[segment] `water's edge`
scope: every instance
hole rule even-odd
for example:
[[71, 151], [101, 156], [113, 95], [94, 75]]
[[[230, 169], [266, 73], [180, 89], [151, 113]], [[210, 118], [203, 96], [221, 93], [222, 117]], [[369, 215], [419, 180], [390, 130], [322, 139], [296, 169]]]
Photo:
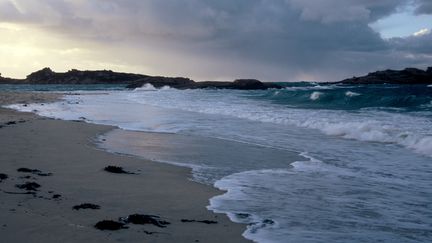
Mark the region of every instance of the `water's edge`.
[[[122, 131], [127, 131], [118, 126], [99, 123], [86, 120], [81, 120], [78, 122], [82, 122], [88, 124], [94, 124], [100, 126], [111, 127], [111, 130], [101, 134], [98, 134], [97, 136], [90, 140], [90, 142], [94, 147], [96, 149], [104, 151], [108, 153], [115, 154], [123, 156], [130, 156], [149, 161], [156, 163], [161, 163], [170, 165], [189, 169], [189, 174], [187, 179], [206, 186], [210, 186], [220, 192], [207, 200], [209, 200], [209, 205], [205, 205], [206, 209], [216, 214], [223, 214], [227, 216], [231, 221], [238, 224], [242, 224], [246, 226], [246, 230], [243, 232], [242, 236], [246, 239], [256, 242], [253, 238], [249, 236], [248, 232], [251, 226], [246, 223], [240, 221], [236, 218], [235, 214], [228, 212], [224, 211], [220, 211], [212, 207], [211, 203], [214, 198], [221, 197], [228, 194], [229, 190], [218, 187], [214, 184], [205, 183], [197, 178], [194, 171], [197, 167], [190, 164], [179, 163], [172, 161], [163, 161], [151, 159], [132, 153], [119, 152], [114, 149], [110, 149], [104, 146], [104, 140], [107, 134], [117, 130]], [[135, 133], [142, 133], [156, 135], [162, 135], [167, 134], [162, 132], [129, 131]], [[23, 105], [21, 104], [13, 104], [12, 105], [8, 105], [0, 106], [3, 108], [12, 109], [18, 112], [26, 112], [10, 107], [16, 105]], [[47, 118], [58, 119], [41, 115], [36, 112], [30, 112], [38, 116]], [[76, 120], [72, 120], [60, 119], [63, 121], [76, 122]], [[176, 134], [169, 134], [175, 136], [180, 136], [182, 135]], [[224, 139], [214, 138], [220, 140]]]

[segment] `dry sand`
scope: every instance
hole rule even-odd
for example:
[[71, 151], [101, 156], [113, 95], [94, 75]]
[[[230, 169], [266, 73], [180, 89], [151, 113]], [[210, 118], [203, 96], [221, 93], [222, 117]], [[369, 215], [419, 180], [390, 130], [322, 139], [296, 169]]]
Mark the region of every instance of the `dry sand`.
[[[7, 179], [0, 182], [0, 242], [227, 242], [248, 242], [241, 235], [245, 229], [244, 225], [234, 224], [224, 215], [212, 213], [205, 208], [209, 198], [222, 192], [210, 187], [189, 181], [191, 171], [188, 169], [144, 160], [137, 158], [112, 154], [98, 149], [94, 146], [93, 139], [98, 135], [113, 129], [113, 127], [88, 124], [82, 122], [62, 121], [44, 118], [28, 113], [20, 113], [0, 107], [0, 172], [8, 175]], [[129, 228], [116, 231], [101, 231], [93, 227], [100, 220], [116, 220], [134, 213], [156, 215], [171, 223], [163, 229], [152, 225], [139, 225], [127, 224]], [[59, 97], [54, 94], [16, 93], [2, 93], [0, 95], [0, 105], [15, 103], [49, 102]], [[33, 194], [10, 194], [28, 192], [15, 186], [27, 182], [37, 182], [41, 187]], [[102, 170], [107, 165], [117, 165], [137, 174], [114, 174]], [[73, 210], [72, 207], [82, 203], [91, 203], [100, 205], [100, 209]], [[22, 167], [39, 170], [53, 175], [46, 176], [16, 171]], [[181, 222], [181, 219], [218, 221], [215, 225], [195, 222]], [[56, 194], [62, 195], [58, 198], [52, 198]], [[12, 121], [17, 123], [5, 125]]]

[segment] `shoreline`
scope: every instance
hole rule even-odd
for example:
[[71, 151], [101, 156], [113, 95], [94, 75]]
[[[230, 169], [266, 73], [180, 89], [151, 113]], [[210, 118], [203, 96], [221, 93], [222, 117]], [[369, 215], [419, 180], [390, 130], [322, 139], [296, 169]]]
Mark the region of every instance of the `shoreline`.
[[[224, 193], [216, 188], [190, 181], [191, 169], [108, 152], [97, 148], [95, 137], [110, 131], [115, 127], [80, 122], [56, 120], [40, 117], [31, 113], [26, 113], [0, 108], [0, 123], [5, 124], [15, 120], [16, 124], [5, 125], [0, 130], [1, 137], [0, 144], [1, 160], [0, 171], [9, 177], [0, 183], [2, 199], [0, 206], [0, 230], [1, 240], [5, 242], [19, 241], [38, 242], [51, 242], [63, 240], [67, 242], [83, 240], [87, 242], [107, 241], [112, 242], [124, 240], [131, 241], [171, 242], [175, 240], [181, 242], [250, 242], [241, 236], [247, 226], [231, 222], [226, 215], [214, 213], [206, 209], [210, 198]], [[129, 229], [124, 229], [117, 231], [99, 231], [93, 227], [98, 221], [108, 219], [115, 220], [135, 213], [156, 215], [171, 223], [164, 228], [148, 225], [136, 225], [128, 224]], [[0, 104], [17, 103], [49, 102], [59, 98], [58, 94], [42, 93], [10, 93], [5, 96], [3, 91]], [[33, 194], [9, 194], [4, 192], [26, 192], [14, 186], [27, 181], [37, 182], [41, 187]], [[122, 166], [126, 170], [137, 174], [120, 175], [108, 173], [102, 169], [110, 165]], [[72, 206], [81, 203], [94, 203], [102, 207], [98, 210], [73, 210]], [[36, 169], [53, 175], [41, 176], [33, 174], [17, 172], [20, 167]], [[208, 220], [218, 223], [185, 222], [186, 220], [197, 221]], [[56, 199], [52, 195], [60, 195]]]

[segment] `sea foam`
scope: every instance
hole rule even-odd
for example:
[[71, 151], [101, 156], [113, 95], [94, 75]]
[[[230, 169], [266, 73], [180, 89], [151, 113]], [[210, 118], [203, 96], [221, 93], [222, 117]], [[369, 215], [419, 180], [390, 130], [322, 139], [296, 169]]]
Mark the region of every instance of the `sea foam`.
[[324, 94], [321, 92], [316, 91], [314, 92], [310, 95], [310, 99], [313, 100], [317, 100]]

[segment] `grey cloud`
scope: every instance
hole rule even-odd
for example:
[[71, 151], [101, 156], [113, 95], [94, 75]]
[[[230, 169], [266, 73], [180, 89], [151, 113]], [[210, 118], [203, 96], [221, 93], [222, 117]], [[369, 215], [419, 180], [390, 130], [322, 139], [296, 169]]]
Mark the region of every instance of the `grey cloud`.
[[[266, 79], [295, 79], [303, 74], [310, 74], [323, 79], [334, 79], [377, 69], [382, 65], [389, 67], [419, 63], [407, 57], [411, 51], [419, 55], [423, 51], [427, 52], [431, 45], [421, 39], [402, 39], [384, 40], [370, 28], [369, 24], [394, 12], [400, 7], [411, 2], [408, 0], [326, 0], [198, 0], [146, 0], [90, 0], [86, 1], [62, 0], [15, 0], [19, 7], [6, 0], [0, 0], [0, 21], [37, 24], [42, 28], [65, 35], [69, 38], [85, 39], [135, 49], [129, 52], [129, 59], [139, 63], [140, 55], [147, 55], [140, 47], [146, 46], [166, 57], [177, 55], [175, 59], [184, 59], [174, 68], [186, 70], [200, 77], [216, 77], [221, 70], [228, 76], [254, 76]], [[417, 0], [422, 3], [417, 11], [424, 12], [430, 4], [426, 1]], [[430, 60], [422, 55], [421, 63]]]
[[432, 55], [432, 33], [428, 33], [428, 34], [417, 36], [411, 36], [403, 38], [392, 38], [389, 40], [389, 44], [396, 50], [406, 51], [406, 52], [414, 54]]
[[415, 12], [417, 13], [415, 14], [432, 14], [432, 1], [428, 0], [417, 0], [417, 3], [418, 5]]

